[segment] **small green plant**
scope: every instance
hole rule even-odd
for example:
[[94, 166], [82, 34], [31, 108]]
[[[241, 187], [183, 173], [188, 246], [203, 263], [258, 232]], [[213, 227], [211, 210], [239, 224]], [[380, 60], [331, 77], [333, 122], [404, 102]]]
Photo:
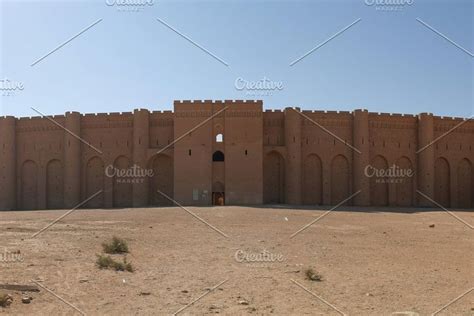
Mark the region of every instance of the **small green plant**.
[[129, 251], [127, 242], [124, 239], [114, 236], [110, 242], [105, 242], [102, 244], [103, 250], [106, 253], [111, 254], [115, 254], [128, 253]]
[[114, 264], [114, 269], [117, 271], [125, 271], [132, 272], [134, 271], [132, 266], [131, 263], [128, 263], [125, 257], [123, 260], [123, 262], [117, 262], [117, 260]]
[[0, 294], [0, 307], [7, 307], [11, 304], [12, 300], [11, 296], [7, 294]]
[[101, 269], [106, 269], [112, 267], [115, 261], [109, 256], [101, 255], [96, 256], [98, 257], [96, 262], [97, 266]]
[[312, 281], [322, 281], [322, 277], [319, 273], [315, 272], [312, 268], [309, 268], [305, 270], [305, 272], [306, 278]]
[[133, 272], [134, 270], [132, 264], [128, 262], [127, 261], [125, 257], [122, 262], [117, 261], [112, 258], [112, 257], [104, 255], [98, 255], [97, 261], [96, 262], [97, 266], [101, 269], [113, 269], [116, 271], [124, 271]]

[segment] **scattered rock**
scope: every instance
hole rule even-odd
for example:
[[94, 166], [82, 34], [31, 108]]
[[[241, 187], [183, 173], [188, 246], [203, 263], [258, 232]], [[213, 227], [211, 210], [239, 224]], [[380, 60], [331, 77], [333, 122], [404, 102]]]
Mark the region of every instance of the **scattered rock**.
[[240, 300], [239, 299], [238, 304], [243, 305], [249, 305], [249, 302], [245, 300]]
[[189, 293], [188, 290], [183, 290], [180, 292], [185, 293]]
[[151, 295], [151, 292], [149, 292], [143, 291], [138, 294], [141, 296], [146, 296]]
[[420, 315], [416, 312], [409, 311], [406, 311], [402, 312], [396, 312], [392, 313], [392, 316], [418, 316]]
[[9, 294], [0, 294], [0, 307], [8, 307], [13, 301], [13, 297]]
[[371, 297], [374, 295], [371, 293], [366, 293], [365, 295], [369, 297], [370, 296]]
[[83, 278], [78, 281], [81, 283], [89, 282], [89, 279], [85, 278]]
[[31, 298], [29, 297], [24, 296], [26, 297], [22, 297], [22, 303], [25, 304], [29, 304], [31, 302]]
[[434, 228], [435, 226], [435, 224], [430, 224], [429, 226], [430, 228]]

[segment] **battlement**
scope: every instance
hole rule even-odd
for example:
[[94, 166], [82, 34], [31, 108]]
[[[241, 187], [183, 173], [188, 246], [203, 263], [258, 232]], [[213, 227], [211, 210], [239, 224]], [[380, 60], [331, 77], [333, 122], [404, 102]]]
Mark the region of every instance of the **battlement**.
[[260, 100], [178, 100], [174, 101], [174, 104], [181, 104], [185, 105], [188, 104], [192, 105], [207, 104], [256, 104], [262, 105], [264, 101]]
[[[331, 119], [336, 119], [339, 117], [344, 119], [356, 113], [368, 113], [370, 121], [380, 121], [396, 119], [403, 120], [408, 123], [417, 120], [421, 120], [426, 117], [433, 118], [437, 125], [441, 122], [461, 122], [471, 120], [470, 118], [439, 116], [435, 116], [431, 113], [408, 114], [379, 112], [370, 112], [366, 109], [356, 109], [352, 111], [316, 110], [302, 110], [298, 107], [286, 107], [283, 109], [266, 109], [262, 112], [266, 115], [271, 113], [282, 114], [286, 111], [293, 110], [312, 117], [317, 116], [321, 118], [327, 117]], [[23, 124], [35, 123], [54, 120], [62, 123], [68, 115], [75, 114], [86, 120], [91, 119], [95, 121], [108, 120], [120, 121], [123, 120], [132, 120], [135, 113], [143, 111], [149, 112], [151, 119], [157, 119], [161, 117], [172, 118], [177, 114], [172, 110], [155, 110], [151, 111], [145, 108], [138, 108], [131, 112], [87, 113], [83, 114], [76, 111], [69, 111], [64, 114], [43, 116], [20, 117], [16, 118], [12, 116], [1, 116], [0, 120], [15, 120], [22, 126], [26, 126]], [[254, 111], [263, 105], [263, 100], [175, 100], [174, 105], [179, 107], [178, 112], [185, 111], [193, 111], [202, 110], [206, 111], [213, 110], [215, 105], [229, 106], [238, 105], [234, 110], [249, 110]], [[186, 108], [187, 104], [191, 107]]]

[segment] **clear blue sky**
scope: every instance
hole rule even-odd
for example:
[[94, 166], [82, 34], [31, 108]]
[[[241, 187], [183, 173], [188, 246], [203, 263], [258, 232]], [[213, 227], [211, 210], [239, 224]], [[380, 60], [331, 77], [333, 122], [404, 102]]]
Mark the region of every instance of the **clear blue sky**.
[[[428, 1], [416, 0], [396, 11], [378, 10], [363, 0], [333, 1], [156, 1], [139, 12], [120, 12], [117, 6], [108, 6], [104, 0], [90, 1], [21, 1], [1, 0], [1, 59], [0, 78], [23, 83], [24, 89], [15, 91], [13, 95], [0, 97], [2, 115], [37, 116], [29, 107], [34, 107], [46, 114], [61, 114], [71, 109], [85, 113], [130, 111], [141, 106], [153, 110], [172, 109], [174, 99], [264, 99], [264, 108], [283, 108], [287, 106], [298, 106], [305, 109], [346, 110], [365, 108], [375, 112], [411, 113], [432, 112], [438, 115], [467, 117], [474, 114], [473, 57], [442, 38], [416, 20], [420, 19], [472, 53], [474, 49], [473, 36], [474, 1], [464, 0]], [[262, 97], [249, 96], [233, 87], [235, 80], [240, 77], [249, 81], [256, 81], [265, 77], [283, 84], [283, 89]], [[229, 64], [225, 66], [156, 20], [161, 19]], [[294, 65], [290, 63], [359, 18], [359, 22]], [[103, 20], [32, 67], [31, 64], [99, 19]]]

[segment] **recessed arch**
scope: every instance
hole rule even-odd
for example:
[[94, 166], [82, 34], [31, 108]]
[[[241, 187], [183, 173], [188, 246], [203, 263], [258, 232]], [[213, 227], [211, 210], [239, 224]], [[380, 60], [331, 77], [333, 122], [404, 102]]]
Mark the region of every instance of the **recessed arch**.
[[275, 151], [272, 151], [266, 155], [264, 159], [263, 171], [264, 175], [264, 182], [263, 199], [265, 204], [271, 204], [284, 203], [285, 173], [285, 162], [283, 156], [279, 153]]
[[150, 165], [150, 169], [153, 170], [153, 174], [150, 180], [149, 190], [149, 204], [159, 206], [173, 205], [173, 203], [159, 192], [160, 191], [173, 199], [174, 193], [174, 179], [173, 160], [170, 156], [162, 154], [158, 154], [151, 159]]
[[64, 200], [64, 196], [63, 175], [63, 168], [61, 163], [58, 159], [53, 159], [48, 162], [46, 170], [46, 193], [47, 197], [46, 201], [46, 205], [48, 209], [57, 209], [62, 208]]
[[[395, 186], [396, 204], [398, 206], [413, 206], [413, 192], [414, 184], [413, 179], [414, 175], [413, 166], [411, 161], [408, 157], [402, 156], [396, 161], [396, 165], [399, 169], [403, 171], [405, 175], [397, 182]], [[407, 173], [411, 173], [410, 177]]]
[[[101, 208], [105, 207], [105, 201], [104, 182], [105, 172], [103, 160], [99, 156], [94, 156], [87, 161], [86, 168], [86, 199], [96, 194], [96, 196], [87, 202], [86, 207], [89, 208]], [[102, 190], [102, 193], [98, 194], [97, 193]]]
[[[131, 178], [127, 177], [121, 177], [116, 175], [116, 172], [113, 181], [113, 207], [129, 207], [133, 205], [132, 196], [132, 187]], [[114, 161], [114, 166], [115, 170], [118, 170], [123, 172], [130, 168], [131, 166], [130, 160], [124, 156], [120, 156]]]
[[388, 163], [386, 158], [381, 155], [376, 155], [371, 162], [371, 166], [376, 173], [370, 178], [370, 191], [371, 205], [378, 206], [388, 206], [388, 183], [389, 179], [387, 177], [383, 177], [377, 176], [377, 173], [384, 172], [388, 169]]
[[37, 209], [38, 205], [38, 185], [37, 187], [38, 179], [38, 170], [37, 163], [31, 160], [28, 160], [23, 163], [21, 170], [21, 205], [22, 209]]
[[350, 178], [349, 173], [349, 164], [347, 158], [343, 155], [338, 155], [334, 157], [331, 163], [331, 204], [335, 205], [341, 202], [349, 197], [350, 188], [349, 185]]
[[469, 208], [474, 206], [473, 199], [473, 184], [473, 175], [472, 164], [467, 158], [463, 158], [465, 159], [460, 160], [457, 167], [457, 194], [458, 206], [462, 208]]
[[441, 157], [436, 160], [435, 165], [435, 176], [434, 189], [435, 201], [445, 207], [450, 207], [450, 168], [449, 163], [446, 158]]
[[309, 154], [305, 159], [303, 165], [303, 194], [302, 196], [303, 200], [303, 204], [310, 205], [317, 205], [322, 204], [322, 164], [321, 160], [319, 156], [315, 154]]

